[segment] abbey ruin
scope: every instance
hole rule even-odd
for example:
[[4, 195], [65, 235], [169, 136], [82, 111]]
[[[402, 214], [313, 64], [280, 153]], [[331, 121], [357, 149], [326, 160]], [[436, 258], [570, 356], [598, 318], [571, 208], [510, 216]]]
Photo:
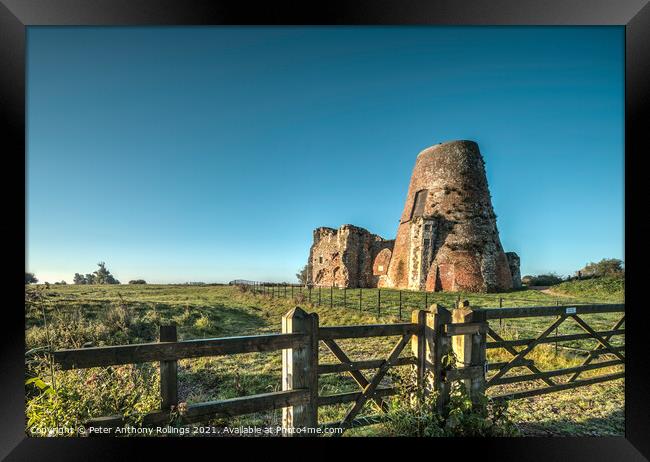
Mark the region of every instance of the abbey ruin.
[[343, 288], [372, 287], [435, 291], [495, 292], [520, 287], [519, 257], [513, 252], [505, 253], [500, 241], [488, 187], [484, 162], [477, 144], [471, 141], [453, 141], [432, 146], [419, 153], [412, 174], [405, 204], [395, 240], [386, 240], [362, 228], [346, 224], [337, 229], [322, 227], [314, 230], [308, 265], [310, 283], [316, 286], [333, 286]]

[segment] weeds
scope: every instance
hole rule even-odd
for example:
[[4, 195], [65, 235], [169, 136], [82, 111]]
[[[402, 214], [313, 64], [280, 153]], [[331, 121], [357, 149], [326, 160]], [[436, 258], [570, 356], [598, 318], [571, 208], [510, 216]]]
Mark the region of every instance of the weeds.
[[[437, 405], [439, 394], [417, 386], [415, 371], [412, 367], [409, 373], [397, 381], [398, 395], [391, 400], [387, 420], [382, 426], [387, 436], [430, 437], [469, 436], [515, 436], [519, 434], [517, 428], [507, 415], [507, 403], [484, 398], [477, 403], [472, 402], [461, 382], [453, 382], [449, 405], [439, 413]], [[433, 378], [429, 372], [425, 378], [425, 383], [432, 383]]]

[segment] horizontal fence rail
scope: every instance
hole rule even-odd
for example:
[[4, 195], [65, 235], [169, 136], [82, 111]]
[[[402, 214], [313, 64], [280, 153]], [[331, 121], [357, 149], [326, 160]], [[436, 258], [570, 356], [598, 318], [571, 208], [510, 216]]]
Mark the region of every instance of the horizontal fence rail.
[[[354, 361], [346, 363], [334, 364], [320, 364], [318, 368], [318, 374], [327, 374], [354, 371], [379, 368], [384, 363], [385, 359], [372, 360]], [[396, 360], [394, 364], [395, 366], [408, 365], [415, 365], [417, 360], [415, 357], [401, 357]]]
[[401, 323], [399, 324], [382, 324], [370, 325], [348, 326], [343, 326], [321, 327], [319, 330], [319, 339], [336, 339], [393, 336], [417, 333], [418, 325], [410, 323]]
[[591, 385], [624, 378], [626, 374], [623, 372], [613, 374], [605, 375], [577, 381], [553, 385], [543, 388], [529, 390], [494, 396], [493, 399], [498, 400], [509, 400], [526, 398], [554, 392], [562, 391], [583, 386]]
[[[282, 391], [235, 398], [189, 405], [182, 415], [178, 414], [179, 423], [186, 424], [200, 422], [208, 418], [231, 417], [263, 411], [283, 408], [289, 406], [304, 404], [309, 401], [309, 390], [300, 390]], [[117, 427], [124, 424], [124, 418], [120, 415], [93, 419], [87, 422], [87, 426]], [[170, 423], [170, 412], [154, 412], [144, 416], [143, 425], [161, 425]]]
[[581, 366], [569, 367], [562, 369], [548, 371], [544, 371], [538, 374], [517, 375], [515, 376], [505, 377], [495, 380], [494, 385], [515, 383], [540, 379], [542, 377], [548, 378], [576, 373], [591, 370], [609, 367], [617, 365], [624, 364], [621, 360], [612, 360], [610, 361], [605, 361]]
[[75, 369], [158, 361], [169, 361], [207, 356], [229, 355], [243, 353], [274, 351], [282, 349], [299, 347], [307, 341], [307, 336], [303, 334], [267, 334], [263, 335], [208, 339], [126, 345], [63, 350], [53, 352], [54, 361], [60, 365], [62, 369]]
[[625, 308], [625, 304], [603, 304], [581, 305], [571, 305], [561, 306], [539, 306], [506, 308], [479, 308], [474, 311], [485, 311], [487, 319], [506, 319], [530, 317], [557, 316], [568, 314], [591, 314], [602, 313], [623, 312]]
[[[550, 336], [538, 341], [538, 344], [553, 343], [561, 341], [568, 341], [590, 339], [594, 337], [590, 334], [587, 333], [583, 334], [570, 334], [555, 336]], [[492, 342], [487, 342], [487, 348], [489, 349], [502, 348], [506, 346], [525, 346], [536, 340], [531, 338], [529, 339], [524, 339], [508, 340]], [[618, 330], [602, 331], [595, 332], [602, 336], [607, 336], [624, 335], [625, 331], [624, 329], [616, 329]]]

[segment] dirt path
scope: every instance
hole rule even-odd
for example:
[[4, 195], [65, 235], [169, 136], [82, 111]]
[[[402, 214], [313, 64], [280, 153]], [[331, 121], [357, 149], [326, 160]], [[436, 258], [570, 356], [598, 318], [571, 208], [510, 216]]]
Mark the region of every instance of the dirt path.
[[548, 295], [566, 298], [575, 298], [573, 296], [552, 291], [549, 286], [529, 286], [528, 288], [533, 290], [537, 290], [543, 293]]

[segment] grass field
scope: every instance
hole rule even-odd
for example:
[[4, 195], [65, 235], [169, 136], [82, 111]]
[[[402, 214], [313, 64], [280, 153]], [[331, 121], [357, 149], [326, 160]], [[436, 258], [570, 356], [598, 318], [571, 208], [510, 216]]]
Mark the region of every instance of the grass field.
[[608, 301], [617, 302], [624, 299], [624, 292], [625, 278], [622, 276], [607, 276], [591, 279], [567, 281], [552, 287], [551, 290], [561, 295], [566, 295], [587, 300], [592, 299], [603, 301]]
[[[157, 341], [159, 324], [177, 324], [180, 340], [281, 331], [281, 316], [297, 305], [319, 313], [321, 325], [344, 325], [399, 321], [399, 291], [381, 290], [381, 306], [377, 309], [378, 289], [363, 289], [360, 310], [357, 290], [333, 290], [330, 304], [330, 289], [322, 289], [319, 307], [316, 291], [312, 291], [310, 305], [307, 292], [294, 289], [294, 300], [288, 287], [286, 298], [282, 287], [273, 297], [257, 295], [227, 286], [131, 285], [73, 286], [51, 286], [26, 307], [26, 344], [29, 376], [42, 378], [41, 390], [33, 384], [27, 386], [28, 400], [27, 405], [28, 427], [58, 424], [78, 425], [87, 418], [122, 413], [136, 421], [143, 414], [159, 407], [157, 364], [150, 364], [69, 371], [52, 371], [42, 352], [43, 347], [58, 349]], [[513, 402], [508, 410], [524, 435], [623, 435], [623, 380], [610, 382]], [[179, 393], [181, 401], [193, 403], [280, 390], [281, 352], [183, 360], [179, 362]], [[568, 304], [588, 301], [579, 297], [556, 297], [532, 289], [501, 294], [461, 294], [461, 298], [470, 300], [472, 305], [485, 307]], [[352, 359], [384, 358], [395, 342], [395, 337], [340, 341], [340, 345]], [[527, 338], [543, 329], [552, 319], [492, 321], [493, 327], [507, 338]], [[534, 353], [541, 369], [552, 369], [580, 363], [573, 351], [547, 345]], [[321, 394], [356, 391], [356, 384], [346, 374], [321, 376], [319, 384]], [[402, 291], [402, 319], [410, 319], [410, 310], [425, 307], [424, 294]], [[247, 423], [276, 425], [280, 418], [280, 412], [268, 412], [229, 420], [228, 424]], [[346, 405], [320, 408], [319, 423], [341, 418]], [[428, 294], [426, 302], [452, 307], [459, 294]], [[597, 315], [588, 320], [591, 325], [607, 331], [616, 320], [613, 315]], [[488, 350], [490, 361], [508, 360], [508, 355], [501, 350]], [[381, 426], [348, 432], [369, 435], [381, 434]], [[336, 362], [327, 350], [321, 345], [321, 362]], [[568, 323], [560, 327], [559, 333], [578, 332], [578, 328]], [[574, 342], [572, 348], [592, 348], [593, 342]], [[621, 301], [611, 297], [607, 301]]]

